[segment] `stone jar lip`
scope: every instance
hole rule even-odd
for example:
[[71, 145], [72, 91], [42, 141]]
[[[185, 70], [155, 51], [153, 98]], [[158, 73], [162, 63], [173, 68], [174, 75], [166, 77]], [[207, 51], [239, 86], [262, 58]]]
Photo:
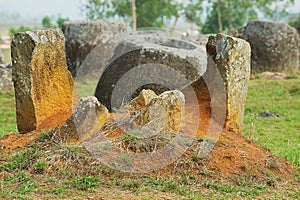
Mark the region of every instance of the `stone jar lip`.
[[127, 34], [123, 38], [119, 40], [113, 54], [105, 68], [99, 80], [94, 94], [99, 100], [103, 104], [110, 110], [117, 109], [125, 102], [136, 95], [135, 92], [141, 89], [151, 89], [156, 92], [160, 93], [172, 89], [178, 89], [180, 90], [189, 86], [201, 77], [207, 71], [208, 56], [204, 45], [201, 45], [176, 38], [163, 35], [154, 31], [152, 32]]
[[115, 51], [112, 56], [108, 65], [115, 60], [120, 56], [139, 49], [142, 55], [145, 52], [152, 52], [159, 51], [163, 54], [167, 55], [173, 55], [182, 59], [186, 59], [189, 62], [193, 64], [198, 71], [199, 78], [205, 73], [207, 69], [207, 58], [206, 49], [204, 45], [200, 45], [192, 42], [172, 37], [164, 36], [166, 34], [155, 31], [139, 31], [132, 33], [130, 33], [124, 36], [115, 49]]

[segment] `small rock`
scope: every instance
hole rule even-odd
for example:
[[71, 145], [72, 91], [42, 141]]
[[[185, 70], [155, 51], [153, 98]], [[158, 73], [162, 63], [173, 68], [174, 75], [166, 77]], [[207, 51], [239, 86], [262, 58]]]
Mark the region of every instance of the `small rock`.
[[276, 79], [280, 80], [287, 79], [287, 75], [282, 73], [276, 72], [270, 72], [266, 71], [268, 72], [264, 72], [261, 74], [261, 78], [262, 77], [266, 79]]
[[254, 115], [256, 119], [257, 118], [278, 118], [279, 116], [280, 115], [267, 111], [257, 114]]
[[12, 72], [11, 68], [6, 67], [9, 65], [1, 64], [0, 65], [0, 91], [7, 91], [13, 88], [12, 76]]
[[185, 102], [184, 94], [177, 90], [172, 91], [167, 91], [163, 93], [157, 97], [153, 98], [150, 103], [137, 114], [134, 121], [137, 126], [143, 126], [147, 125], [160, 132], [169, 132], [176, 133], [180, 130], [183, 125]]
[[96, 97], [90, 96], [88, 97], [84, 97], [80, 99], [78, 104], [74, 112], [70, 118], [65, 122], [63, 126], [59, 127], [57, 134], [62, 140], [68, 143], [76, 143], [90, 139], [95, 135], [108, 120], [111, 117], [106, 107], [99, 103]]
[[148, 89], [148, 90], [143, 89], [137, 97], [132, 100], [129, 104], [129, 109], [130, 113], [131, 113], [146, 107], [152, 100], [152, 99], [157, 97], [157, 96], [154, 91]]

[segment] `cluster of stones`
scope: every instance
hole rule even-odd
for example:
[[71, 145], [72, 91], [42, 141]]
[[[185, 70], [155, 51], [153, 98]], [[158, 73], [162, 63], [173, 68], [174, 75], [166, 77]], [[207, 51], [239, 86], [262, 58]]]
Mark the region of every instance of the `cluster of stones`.
[[[19, 132], [24, 133], [36, 130], [42, 130], [60, 126], [73, 126], [79, 136], [85, 140], [90, 139], [93, 133], [105, 124], [110, 118], [109, 110], [113, 110], [108, 99], [112, 97], [112, 92], [118, 79], [137, 65], [152, 63], [159, 65], [165, 65], [180, 73], [187, 81], [164, 88], [149, 84], [147, 88], [136, 88], [138, 92], [135, 96], [131, 96], [129, 100], [135, 97], [132, 101], [128, 101], [130, 115], [135, 115], [139, 111], [133, 123], [139, 126], [143, 126], [158, 119], [155, 125], [159, 127], [164, 127], [170, 132], [179, 132], [184, 114], [185, 97], [180, 91], [198, 80], [203, 76], [207, 76], [210, 84], [214, 85], [214, 73], [217, 68], [221, 75], [225, 93], [226, 115], [225, 128], [232, 131], [241, 132], [245, 101], [250, 73], [250, 44], [244, 40], [220, 34], [209, 37], [207, 44], [200, 46], [189, 42], [160, 37], [129, 36], [128, 40], [120, 42], [115, 51], [116, 56], [129, 47], [130, 51], [117, 58], [112, 55], [112, 62], [107, 67], [97, 86], [95, 97], [82, 98], [78, 103], [73, 101], [74, 91], [74, 81], [72, 75], [76, 74], [80, 64], [95, 44], [101, 43], [101, 31], [110, 27], [114, 30], [123, 31], [123, 26], [117, 23], [113, 26], [105, 21], [101, 24], [100, 31], [97, 35], [85, 34], [84, 40], [91, 42], [78, 43], [79, 38], [73, 38], [71, 32], [90, 27], [97, 27], [94, 22], [77, 23], [68, 23], [63, 26], [68, 39], [66, 41], [62, 32], [58, 30], [46, 30], [20, 33], [15, 35], [12, 42], [12, 69], [16, 100], [17, 114], [17, 121]], [[153, 73], [157, 77], [162, 76], [161, 72], [157, 73], [150, 68], [149, 73]], [[133, 77], [129, 77], [125, 83], [130, 86]], [[215, 97], [211, 97], [213, 105], [217, 106], [219, 102], [213, 102]], [[73, 112], [73, 104], [77, 104], [77, 108]], [[67, 57], [65, 53], [65, 43], [67, 47]], [[209, 58], [201, 56], [207, 53]], [[150, 77], [140, 77], [145, 80]], [[70, 65], [68, 70], [67, 60]], [[152, 89], [152, 91], [142, 89]], [[92, 133], [87, 133], [89, 129]]]

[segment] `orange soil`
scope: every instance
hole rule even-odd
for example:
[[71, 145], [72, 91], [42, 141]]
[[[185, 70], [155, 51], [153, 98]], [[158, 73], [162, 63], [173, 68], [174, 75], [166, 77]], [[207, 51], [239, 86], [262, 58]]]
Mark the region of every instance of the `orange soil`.
[[[224, 178], [229, 179], [241, 176], [265, 180], [271, 174], [277, 177], [281, 177], [287, 179], [292, 179], [292, 175], [295, 170], [290, 164], [279, 157], [271, 154], [271, 152], [264, 148], [258, 146], [253, 142], [248, 140], [239, 134], [224, 130], [223, 130], [219, 137], [215, 146], [205, 159], [201, 161], [201, 167], [205, 167], [209, 171], [211, 171], [216, 178]], [[195, 125], [195, 117], [198, 116], [194, 108], [198, 104], [200, 108], [200, 116], [198, 119], [200, 126], [196, 128], [197, 132], [196, 135], [200, 137], [205, 137], [208, 125], [211, 121], [210, 116], [210, 100], [208, 92], [205, 87], [198, 86], [193, 87], [200, 89], [197, 95], [198, 99], [198, 102], [191, 102], [189, 98], [190, 90], [183, 91], [186, 97], [186, 112], [188, 117], [185, 120], [184, 132], [188, 134], [196, 134], [193, 133]], [[34, 133], [22, 134], [12, 134], [4, 136], [0, 141], [3, 150], [12, 150], [24, 146], [29, 142], [33, 140], [38, 136], [38, 132], [32, 132]], [[161, 174], [168, 174], [172, 173], [173, 166], [172, 164], [157, 171]], [[116, 129], [106, 136], [113, 138], [123, 133], [120, 129]], [[190, 149], [183, 155], [183, 158], [190, 158], [196, 153], [196, 150]], [[193, 170], [196, 174], [201, 169], [197, 168], [193, 169], [187, 169], [183, 166], [179, 171]], [[119, 115], [112, 115], [113, 117], [117, 117]], [[173, 173], [178, 173], [178, 170]]]

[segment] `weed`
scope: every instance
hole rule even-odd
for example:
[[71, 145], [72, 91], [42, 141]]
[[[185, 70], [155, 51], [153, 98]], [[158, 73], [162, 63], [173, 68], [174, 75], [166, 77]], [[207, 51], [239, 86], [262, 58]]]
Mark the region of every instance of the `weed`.
[[76, 188], [80, 189], [81, 190], [86, 190], [91, 189], [97, 187], [99, 180], [99, 178], [97, 177], [86, 175], [82, 176], [84, 177], [75, 177], [73, 178], [73, 182]]
[[0, 171], [11, 171], [19, 169], [20, 170], [27, 170], [39, 156], [39, 152], [35, 148], [31, 148], [28, 150], [22, 151], [20, 152], [16, 155], [11, 158], [11, 160], [5, 163], [1, 166], [0, 167]]
[[24, 194], [28, 192], [32, 192], [36, 189], [40, 187], [39, 186], [38, 184], [34, 182], [33, 183], [31, 182], [27, 182], [29, 183], [24, 183], [19, 186], [18, 190], [20, 190], [17, 192]]
[[15, 103], [14, 96], [14, 92], [15, 91], [11, 90], [7, 92], [0, 92], [0, 117], [0, 137], [8, 133], [15, 133], [19, 131], [17, 131], [16, 120]]
[[288, 79], [297, 79], [300, 77], [296, 74], [289, 74], [285, 77]]
[[215, 181], [211, 180], [206, 182], [205, 181], [204, 186], [211, 189], [214, 189], [219, 192], [223, 192], [230, 193], [234, 192], [234, 187], [225, 183]]
[[39, 135], [37, 139], [38, 141], [43, 142], [46, 140], [50, 139], [53, 134], [53, 131], [51, 130], [47, 131], [42, 131]]
[[35, 173], [39, 174], [43, 174], [47, 165], [47, 163], [42, 161], [39, 161], [35, 163], [33, 167]]
[[4, 178], [4, 181], [7, 181], [15, 183], [27, 182], [27, 181], [31, 180], [30, 175], [26, 173], [22, 172], [19, 172], [21, 173], [14, 174], [10, 176]]
[[130, 190], [134, 192], [135, 192], [142, 186], [142, 182], [140, 180], [134, 179], [128, 179], [130, 180], [123, 181], [121, 184], [121, 188], [124, 190]]

